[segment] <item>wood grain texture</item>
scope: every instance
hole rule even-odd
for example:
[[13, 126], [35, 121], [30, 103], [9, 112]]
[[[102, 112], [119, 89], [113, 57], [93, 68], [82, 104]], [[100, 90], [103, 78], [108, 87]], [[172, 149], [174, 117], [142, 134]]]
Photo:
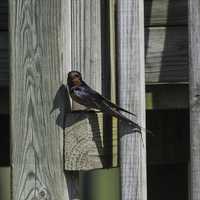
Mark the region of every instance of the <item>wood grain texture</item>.
[[155, 83], [182, 82], [187, 82], [188, 80], [188, 35], [186, 27], [169, 27], [167, 28], [163, 27], [155, 28], [146, 28], [145, 35], [145, 49], [146, 53], [145, 60], [145, 80], [147, 84]]
[[200, 49], [200, 2], [197, 0], [189, 0], [189, 19], [188, 23], [189, 27], [189, 66], [190, 72], [189, 70], [190, 86], [190, 162], [190, 199], [192, 200], [196, 200], [200, 199], [200, 139], [199, 135], [200, 129], [200, 76], [200, 55], [199, 57]]
[[[104, 137], [103, 130], [103, 113], [87, 112], [76, 112], [74, 113], [70, 113], [66, 116], [65, 127], [65, 170], [87, 170], [103, 168], [105, 161], [106, 157], [109, 156], [109, 152], [105, 152], [104, 148], [105, 142], [111, 143]], [[112, 127], [115, 129], [117, 127]], [[111, 167], [116, 167], [116, 165]]]
[[102, 63], [101, 58], [102, 58], [101, 51], [101, 0], [77, 0], [72, 2], [72, 69], [77, 70], [81, 72], [85, 81], [92, 87], [98, 91], [101, 92], [102, 87], [101, 86]]
[[[134, 113], [136, 113], [138, 123], [145, 129], [145, 83], [144, 60], [144, 36], [143, 1], [137, 0], [134, 1], [130, 0], [118, 0], [117, 17], [118, 22], [117, 24], [118, 36], [117, 40], [118, 44], [118, 56], [117, 54], [118, 75], [119, 102], [121, 106]], [[142, 131], [143, 143], [141, 139], [141, 135], [134, 130], [130, 131], [126, 125], [120, 124], [120, 158], [121, 172], [122, 200], [147, 200], [146, 165], [145, 133]]]
[[[111, 81], [110, 52], [110, 44], [109, 33], [110, 29], [109, 10], [109, 1], [93, 0], [79, 0], [72, 2], [72, 69], [80, 71], [82, 73], [83, 79], [88, 85], [109, 99], [110, 99], [111, 95], [111, 86], [110, 79]], [[112, 143], [112, 121], [110, 116], [104, 116], [104, 129], [103, 133], [110, 139], [110, 143]], [[78, 105], [76, 102], [72, 102], [72, 110], [77, 109], [75, 110], [83, 109], [83, 106]], [[112, 151], [112, 144], [105, 146], [106, 151]], [[112, 158], [106, 160], [108, 161], [108, 168], [112, 162]], [[112, 156], [112, 153], [109, 154]]]
[[[145, 76], [146, 84], [158, 83], [179, 82], [188, 82], [188, 48], [187, 41], [188, 39], [187, 28], [183, 27], [170, 27], [166, 28], [162, 27], [155, 28], [146, 28], [145, 33], [146, 46], [145, 48], [146, 54], [145, 58], [146, 62], [145, 71]], [[81, 70], [86, 81], [99, 91], [101, 92], [101, 87], [102, 89], [100, 78], [102, 72], [101, 63], [101, 48], [101, 42], [97, 40], [91, 40], [90, 42], [86, 40], [79, 43], [80, 38], [73, 38], [73, 48], [76, 53], [72, 54], [72, 62], [75, 69]], [[0, 41], [2, 45], [0, 47], [0, 86], [7, 86], [9, 81], [9, 69], [8, 65], [9, 61], [8, 48], [8, 37], [7, 32], [0, 32]], [[97, 47], [92, 47], [96, 49], [96, 50], [91, 51], [84, 46], [87, 42], [91, 45], [96, 46], [92, 43], [96, 43]], [[86, 50], [88, 56], [83, 56], [80, 58], [78, 54], [78, 45], [82, 51], [83, 55]], [[93, 54], [97, 55], [94, 64], [92, 61]], [[65, 55], [62, 59], [70, 60], [69, 55]], [[85, 59], [92, 64], [86, 64], [82, 66], [82, 63], [86, 63]], [[87, 31], [81, 30], [81, 33], [76, 37], [81, 37], [79, 36]], [[95, 37], [101, 37], [101, 32], [98, 32], [99, 36]], [[95, 73], [94, 69], [98, 69]], [[111, 59], [112, 62], [115, 59]], [[68, 61], [64, 61], [65, 64]], [[78, 23], [76, 26], [79, 27]], [[111, 42], [111, 46], [113, 45]], [[88, 50], [90, 54], [89, 56]], [[79, 60], [84, 59], [81, 61]]]
[[70, 200], [75, 199], [70, 196], [74, 187], [70, 187], [73, 182], [64, 174], [63, 151], [63, 131], [62, 127], [64, 122], [63, 114], [66, 110], [65, 91], [60, 92], [59, 101], [54, 105], [58, 96], [59, 89], [66, 79], [66, 73], [69, 69], [70, 64], [70, 60], [64, 64], [65, 56], [70, 55], [70, 36], [68, 31], [62, 32], [66, 30], [70, 30], [70, 1], [58, 0], [31, 1], [19, 0], [9, 1], [10, 9], [10, 33], [11, 55], [11, 138], [12, 192], [12, 200], [18, 200], [45, 199]]
[[187, 12], [188, 4], [187, 0], [145, 0], [144, 2], [145, 26], [172, 26], [187, 25]]
[[4, 30], [3, 31], [9, 30], [8, 29], [8, 0], [1, 0], [0, 3], [0, 31]]
[[[185, 0], [145, 0], [144, 3], [145, 9], [144, 14], [145, 12], [145, 25], [148, 26], [153, 26], [178, 25], [186, 25], [187, 23], [187, 1]], [[0, 29], [7, 30], [8, 28], [8, 0], [1, 0], [0, 5]]]

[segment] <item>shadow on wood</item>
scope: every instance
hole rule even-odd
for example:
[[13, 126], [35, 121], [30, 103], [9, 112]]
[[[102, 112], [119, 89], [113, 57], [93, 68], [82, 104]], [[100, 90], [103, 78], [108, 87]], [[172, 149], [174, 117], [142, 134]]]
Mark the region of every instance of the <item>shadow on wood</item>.
[[79, 195], [80, 197], [79, 190], [79, 172], [77, 171], [71, 171], [69, 172], [65, 172], [65, 174], [68, 190], [69, 200], [78, 200], [80, 199]]
[[[111, 161], [109, 166], [107, 160], [109, 158], [112, 152], [110, 152], [108, 146], [113, 144], [111, 139], [104, 134], [105, 128], [103, 125], [104, 117], [103, 113], [99, 113], [82, 111], [77, 112], [67, 113], [65, 120], [65, 139], [64, 137], [65, 145], [64, 151], [65, 157], [65, 170], [89, 170], [101, 168], [117, 167], [117, 164], [113, 164]], [[123, 135], [132, 134], [140, 134], [137, 129], [130, 125], [126, 121], [119, 122], [123, 128]], [[112, 127], [112, 130], [116, 129], [118, 127]]]
[[103, 150], [103, 115], [92, 112], [79, 111], [78, 112], [67, 113], [65, 120], [65, 139], [64, 137], [65, 143], [65, 170], [88, 170], [102, 168], [104, 167], [104, 162], [106, 155]]
[[56, 124], [60, 127], [64, 129], [65, 127], [64, 123], [65, 119], [65, 117], [66, 113], [71, 112], [71, 108], [69, 95], [67, 89], [63, 83], [58, 89], [54, 98], [53, 103], [52, 110], [51, 108], [50, 114], [57, 109], [59, 109], [59, 113], [56, 119]]
[[[59, 112], [56, 120], [56, 124], [64, 129], [64, 169], [68, 171], [90, 170], [95, 169], [108, 168], [113, 167], [117, 167], [117, 163], [113, 164], [112, 161], [112, 156], [113, 152], [111, 151], [114, 138], [109, 136], [112, 135], [112, 131], [114, 131], [118, 128], [113, 126], [107, 129], [105, 121], [111, 115], [106, 115], [102, 113], [97, 113], [93, 111], [75, 111], [71, 112], [69, 95], [65, 86], [61, 85], [58, 90], [54, 99], [53, 103], [53, 107], [51, 113], [58, 108]], [[119, 121], [121, 126], [123, 129], [123, 135], [132, 134], [137, 134], [138, 131], [132, 126], [125, 121]], [[107, 161], [111, 159], [110, 163]]]

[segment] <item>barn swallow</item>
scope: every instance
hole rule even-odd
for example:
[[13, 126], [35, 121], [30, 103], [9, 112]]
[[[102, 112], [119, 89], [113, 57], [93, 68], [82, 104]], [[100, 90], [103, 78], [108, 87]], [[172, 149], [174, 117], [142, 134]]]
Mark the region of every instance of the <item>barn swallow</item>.
[[78, 102], [80, 104], [85, 106], [89, 109], [93, 108], [94, 109], [100, 110], [102, 112], [106, 114], [108, 114], [117, 118], [120, 120], [124, 120], [126, 121], [135, 128], [137, 128], [141, 133], [141, 127], [136, 123], [132, 121], [119, 112], [120, 111], [121, 111], [125, 112], [134, 116], [136, 116], [135, 114], [128, 111], [120, 107], [113, 103], [97, 92], [91, 88], [82, 80], [82, 76], [80, 72], [76, 71], [72, 71], [68, 73], [68, 75], [67, 82], [70, 95], [74, 101]]

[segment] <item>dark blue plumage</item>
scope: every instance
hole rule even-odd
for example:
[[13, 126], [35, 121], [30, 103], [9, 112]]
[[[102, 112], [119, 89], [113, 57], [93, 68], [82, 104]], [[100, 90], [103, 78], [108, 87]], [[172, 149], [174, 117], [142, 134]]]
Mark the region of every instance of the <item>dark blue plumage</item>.
[[136, 123], [132, 121], [118, 111], [122, 111], [130, 114], [135, 116], [136, 115], [122, 108], [111, 102], [107, 99], [91, 88], [85, 83], [82, 79], [81, 73], [77, 71], [72, 71], [68, 73], [67, 85], [68, 83], [69, 92], [73, 100], [74, 100], [80, 104], [86, 106], [87, 108], [91, 108], [99, 110], [104, 113], [107, 114], [111, 115], [118, 118], [118, 119], [127, 121], [130, 124], [141, 131], [141, 127]]

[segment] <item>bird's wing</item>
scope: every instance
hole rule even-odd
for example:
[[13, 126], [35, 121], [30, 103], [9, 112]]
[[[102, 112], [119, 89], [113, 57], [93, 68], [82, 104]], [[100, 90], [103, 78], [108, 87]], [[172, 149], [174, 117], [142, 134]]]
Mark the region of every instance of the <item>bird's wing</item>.
[[124, 109], [113, 103], [104, 97], [102, 96], [105, 102], [109, 105], [114, 108], [116, 108], [116, 110], [119, 110], [125, 112], [134, 116], [135, 116], [137, 115], [133, 113]]
[[84, 87], [86, 91], [86, 93], [91, 94], [89, 95], [93, 98], [94, 102], [96, 100], [97, 102], [102, 101], [104, 102], [110, 106], [116, 109], [117, 110], [119, 110], [130, 114], [134, 116], [135, 116], [137, 115], [133, 113], [124, 109], [113, 103], [103, 96], [101, 95], [97, 92], [91, 88], [85, 83], [84, 84], [85, 87]]
[[81, 104], [91, 108], [93, 108], [101, 110], [100, 106], [99, 106], [102, 99], [101, 95], [92, 89], [88, 86], [87, 85], [83, 85], [78, 87], [72, 88], [72, 91], [71, 96], [74, 97], [74, 100]]
[[104, 100], [101, 102], [102, 111], [105, 113], [112, 115], [121, 120], [125, 120], [126, 121], [132, 125], [136, 128], [138, 128], [141, 132], [141, 127], [136, 123], [129, 119], [125, 116], [122, 114], [117, 110], [111, 106], [110, 106], [109, 102], [108, 102]]
[[120, 120], [122, 120], [126, 121], [134, 127], [141, 131], [141, 127], [136, 123], [129, 119], [118, 111], [121, 110], [125, 110], [123, 109], [119, 109], [119, 107], [112, 103], [97, 92], [88, 86], [86, 85], [85, 85], [81, 87], [77, 87], [74, 91], [74, 92], [76, 96], [80, 101], [80, 103], [89, 107], [97, 109], [101, 111], [106, 114], [108, 114], [117, 118]]

